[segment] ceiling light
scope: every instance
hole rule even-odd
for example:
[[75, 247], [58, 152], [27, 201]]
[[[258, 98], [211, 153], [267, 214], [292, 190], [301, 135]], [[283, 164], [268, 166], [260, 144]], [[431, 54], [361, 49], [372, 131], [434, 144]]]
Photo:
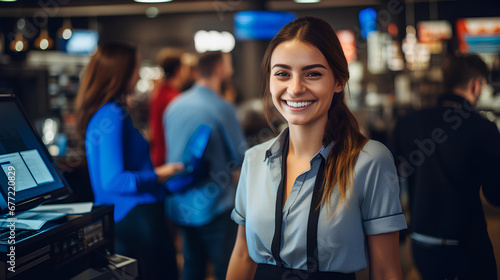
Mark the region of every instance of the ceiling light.
[[146, 9], [145, 13], [148, 18], [154, 18], [158, 16], [159, 12], [159, 10], [155, 7], [150, 7]]
[[71, 37], [73, 33], [73, 30], [70, 19], [64, 19], [63, 23], [61, 27], [57, 32], [57, 36], [60, 37], [61, 37], [66, 40], [69, 40]]
[[18, 0], [0, 0], [0, 2], [15, 2]]
[[10, 44], [10, 49], [13, 51], [19, 52], [27, 50], [27, 43], [24, 39], [22, 33], [19, 31], [17, 31], [14, 41], [13, 39]]
[[26, 22], [24, 18], [20, 18], [17, 22], [17, 26], [19, 30], [21, 30], [25, 27], [26, 23]]
[[303, 4], [314, 3], [318, 3], [322, 1], [320, 0], [294, 0], [294, 2]]
[[159, 3], [170, 2], [173, 0], [134, 0], [135, 2], [142, 3]]
[[209, 51], [221, 51], [227, 53], [231, 52], [235, 46], [235, 39], [233, 35], [229, 32], [225, 31], [219, 32], [214, 30], [210, 31], [201, 30], [196, 32], [194, 36], [195, 48], [198, 53], [203, 53]]
[[51, 48], [52, 48], [53, 42], [53, 41], [49, 36], [48, 32], [46, 29], [42, 29], [40, 33], [40, 35], [35, 41], [35, 47], [40, 48], [38, 49], [45, 50]]

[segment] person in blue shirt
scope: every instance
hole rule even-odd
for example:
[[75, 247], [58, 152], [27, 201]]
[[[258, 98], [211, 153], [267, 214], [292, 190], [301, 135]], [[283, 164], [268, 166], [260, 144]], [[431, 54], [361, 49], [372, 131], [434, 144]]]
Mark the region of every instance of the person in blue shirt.
[[184, 263], [182, 274], [184, 280], [205, 280], [207, 263], [208, 259], [212, 262], [216, 279], [221, 280], [225, 279], [227, 267], [236, 236], [237, 226], [231, 221], [230, 212], [234, 206], [235, 184], [233, 184], [233, 173], [241, 166], [246, 148], [246, 142], [240, 125], [237, 119], [234, 107], [221, 97], [221, 86], [223, 81], [231, 76], [232, 70], [230, 55], [219, 52], [211, 52], [201, 55], [198, 64], [199, 77], [193, 87], [183, 93], [170, 104], [164, 113], [165, 135], [168, 153], [168, 162], [182, 161], [183, 152], [189, 138], [200, 125], [209, 125], [211, 129], [211, 135], [203, 159], [202, 167], [206, 170], [206, 175], [199, 178], [184, 192], [177, 193], [166, 198], [165, 207], [167, 217], [179, 227], [183, 242], [183, 251]]
[[241, 171], [232, 218], [239, 226], [237, 237], [227, 275], [228, 280], [257, 279], [261, 280], [272, 279], [355, 279], [355, 272], [370, 267], [370, 280], [403, 279], [399, 259], [399, 230], [407, 228], [399, 199], [399, 188], [395, 165], [391, 153], [383, 144], [368, 139], [360, 133], [356, 119], [346, 105], [344, 91], [349, 75], [347, 62], [338, 39], [332, 27], [324, 20], [310, 16], [299, 18], [285, 25], [269, 44], [263, 62], [266, 86], [265, 93], [288, 123], [288, 127], [276, 138], [256, 146], [247, 151]]
[[173, 240], [164, 218], [163, 201], [166, 194], [165, 179], [184, 168], [180, 163], [165, 164], [154, 169], [149, 154], [149, 145], [133, 124], [126, 107], [126, 98], [133, 90], [138, 79], [139, 60], [136, 48], [124, 43], [109, 43], [99, 47], [91, 59], [82, 78], [81, 84], [77, 95], [75, 107], [77, 126], [85, 140], [86, 156], [95, 203], [114, 204], [116, 253], [138, 259], [140, 279], [177, 279], [177, 267]]

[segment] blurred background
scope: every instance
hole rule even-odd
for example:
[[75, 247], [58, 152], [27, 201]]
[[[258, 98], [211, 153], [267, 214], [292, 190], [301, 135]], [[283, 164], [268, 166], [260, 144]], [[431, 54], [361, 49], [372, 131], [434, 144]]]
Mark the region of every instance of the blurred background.
[[[260, 64], [267, 44], [283, 25], [299, 16], [310, 15], [318, 16], [329, 22], [337, 32], [349, 63], [350, 77], [347, 89], [348, 104], [358, 119], [364, 134], [388, 145], [397, 118], [410, 112], [434, 105], [440, 89], [441, 74], [439, 67], [446, 56], [458, 51], [479, 54], [490, 68], [491, 72], [477, 109], [500, 128], [500, 2], [496, 0], [289, 0], [169, 0], [136, 1], [132, 0], [0, 0], [0, 93], [16, 94], [75, 191], [77, 201], [92, 201], [92, 194], [89, 185], [82, 143], [74, 137], [75, 123], [73, 105], [82, 71], [99, 43], [118, 40], [132, 42], [138, 46], [141, 54], [140, 78], [135, 93], [130, 99], [131, 113], [136, 126], [147, 136], [148, 97], [155, 85], [163, 78], [162, 68], [158, 64], [158, 57], [166, 47], [183, 51], [183, 63], [195, 67], [197, 54], [212, 50], [231, 52], [235, 71], [225, 98], [236, 107], [250, 147], [274, 136], [263, 115]], [[498, 263], [500, 259], [500, 220], [498, 212], [485, 205], [490, 232]], [[401, 259], [406, 279], [419, 279], [412, 265], [407, 242], [402, 241]], [[270, 120], [279, 127], [282, 122], [276, 115]], [[360, 279], [368, 276], [360, 272]]]

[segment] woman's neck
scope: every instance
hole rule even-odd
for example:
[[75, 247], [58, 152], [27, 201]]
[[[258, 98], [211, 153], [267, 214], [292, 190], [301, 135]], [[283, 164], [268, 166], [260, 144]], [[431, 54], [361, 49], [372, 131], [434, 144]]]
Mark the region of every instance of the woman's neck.
[[289, 155], [291, 155], [297, 159], [309, 160], [320, 150], [323, 145], [322, 143], [323, 139], [324, 131], [325, 124], [318, 123], [313, 126], [307, 126], [299, 125], [301, 126], [291, 125], [289, 127]]

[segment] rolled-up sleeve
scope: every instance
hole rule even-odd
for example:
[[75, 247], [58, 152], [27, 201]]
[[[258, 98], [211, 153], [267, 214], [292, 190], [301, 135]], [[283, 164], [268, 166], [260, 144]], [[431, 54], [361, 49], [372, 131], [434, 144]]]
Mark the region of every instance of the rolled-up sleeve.
[[234, 222], [240, 225], [246, 225], [246, 207], [247, 193], [246, 195], [247, 187], [248, 161], [246, 155], [241, 169], [240, 176], [236, 192], [235, 202], [235, 206], [231, 213], [231, 217]]
[[398, 231], [407, 227], [405, 218], [403, 214], [399, 197], [399, 183], [393, 158], [389, 151], [383, 144], [376, 142], [376, 144], [371, 146], [367, 152], [370, 154], [369, 161], [365, 163], [362, 171], [364, 180], [364, 193], [361, 208], [364, 228], [366, 235], [372, 235]]

